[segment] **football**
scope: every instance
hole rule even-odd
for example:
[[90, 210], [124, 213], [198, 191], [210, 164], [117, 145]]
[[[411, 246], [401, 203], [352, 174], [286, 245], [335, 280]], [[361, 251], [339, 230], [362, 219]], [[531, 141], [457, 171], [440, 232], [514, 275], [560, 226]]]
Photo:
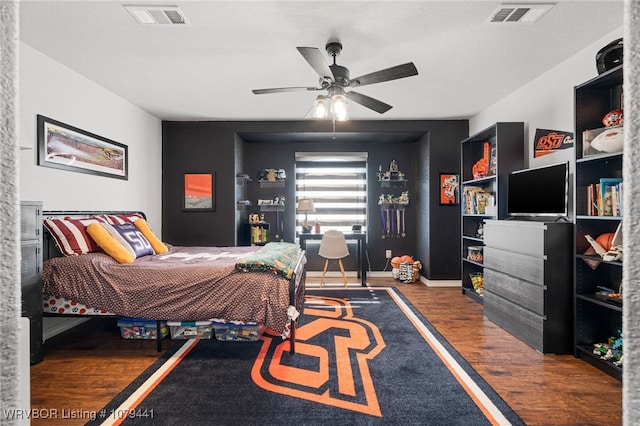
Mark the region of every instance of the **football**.
[[623, 150], [623, 141], [624, 143], [623, 128], [621, 127], [616, 127], [607, 129], [594, 138], [591, 143], [591, 147], [598, 151], [610, 153], [619, 152]]

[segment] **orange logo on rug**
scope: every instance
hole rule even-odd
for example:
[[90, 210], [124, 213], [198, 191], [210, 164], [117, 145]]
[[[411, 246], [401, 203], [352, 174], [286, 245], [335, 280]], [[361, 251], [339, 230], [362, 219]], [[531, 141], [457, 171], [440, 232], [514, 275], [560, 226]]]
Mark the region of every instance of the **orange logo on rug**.
[[[370, 415], [382, 417], [372, 378], [369, 369], [369, 362], [377, 356], [386, 346], [377, 327], [370, 322], [354, 316], [351, 302], [347, 299], [318, 296], [306, 296], [304, 316], [314, 318], [306, 324], [296, 329], [296, 352], [293, 356], [289, 352], [289, 342], [282, 342], [279, 336], [266, 334], [262, 335], [263, 344], [252, 369], [252, 379], [259, 386], [268, 391], [321, 403]], [[330, 359], [333, 353], [336, 359]]]

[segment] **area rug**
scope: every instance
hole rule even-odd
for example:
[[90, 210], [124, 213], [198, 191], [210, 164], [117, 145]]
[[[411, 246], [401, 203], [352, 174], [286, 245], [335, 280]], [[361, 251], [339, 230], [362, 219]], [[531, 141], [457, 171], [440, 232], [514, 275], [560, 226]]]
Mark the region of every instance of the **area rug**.
[[307, 291], [304, 312], [297, 330], [296, 354], [289, 353], [289, 343], [266, 331], [257, 342], [225, 342], [214, 340], [188, 340], [182, 345], [176, 345], [100, 412], [95, 424], [121, 424], [301, 425], [458, 425], [525, 424], [408, 301], [391, 287], [350, 289], [316, 289]]

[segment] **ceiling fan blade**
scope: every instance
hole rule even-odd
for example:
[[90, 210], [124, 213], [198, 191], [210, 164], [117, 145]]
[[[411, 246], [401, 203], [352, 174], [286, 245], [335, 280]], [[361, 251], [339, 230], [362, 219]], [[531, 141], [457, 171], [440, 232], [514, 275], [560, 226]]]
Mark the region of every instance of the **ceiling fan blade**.
[[419, 74], [415, 66], [412, 62], [404, 64], [382, 70], [351, 79], [350, 86], [355, 87], [393, 80], [412, 76]]
[[328, 78], [334, 81], [334, 75], [330, 68], [324, 59], [323, 55], [318, 48], [310, 47], [297, 47], [297, 49], [305, 59], [318, 74], [322, 78]]
[[393, 107], [385, 103], [376, 99], [370, 97], [356, 92], [350, 91], [352, 92], [346, 92], [345, 95], [348, 99], [352, 101], [362, 105], [379, 113], [382, 114], [391, 109]]
[[276, 88], [258, 89], [254, 89], [251, 91], [255, 94], [265, 94], [278, 93], [287, 92], [308, 91], [312, 91], [323, 90], [322, 88], [310, 87], [285, 87], [281, 88]]

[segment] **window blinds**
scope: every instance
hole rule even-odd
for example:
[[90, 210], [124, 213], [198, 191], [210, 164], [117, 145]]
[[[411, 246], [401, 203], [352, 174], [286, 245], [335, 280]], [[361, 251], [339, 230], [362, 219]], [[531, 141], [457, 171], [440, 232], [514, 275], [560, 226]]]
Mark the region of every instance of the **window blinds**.
[[[367, 208], [367, 159], [361, 160], [354, 159], [353, 152], [344, 154], [336, 154], [296, 161], [296, 202], [302, 198], [309, 198], [313, 200], [316, 212], [308, 214], [308, 220], [310, 224], [320, 223], [322, 230], [334, 229], [350, 233], [352, 225], [359, 224], [366, 230]], [[296, 224], [298, 231], [305, 218], [304, 213], [296, 213]]]

